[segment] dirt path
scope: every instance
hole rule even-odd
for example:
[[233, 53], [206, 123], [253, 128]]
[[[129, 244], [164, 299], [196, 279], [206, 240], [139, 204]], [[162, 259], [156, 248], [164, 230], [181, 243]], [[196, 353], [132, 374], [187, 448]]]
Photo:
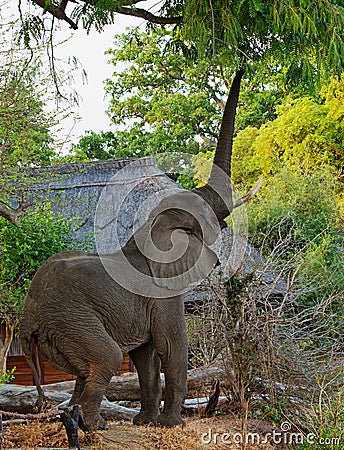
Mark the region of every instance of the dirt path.
[[[80, 441], [83, 449], [130, 450], [220, 450], [224, 449], [231, 450], [241, 449], [237, 443], [241, 436], [239, 422], [227, 416], [221, 416], [210, 419], [187, 419], [186, 427], [178, 427], [171, 429], [164, 429], [146, 426], [140, 427], [134, 426], [128, 422], [112, 422], [108, 431], [95, 433], [91, 435], [86, 435], [80, 431]], [[5, 436], [4, 449], [20, 448], [23, 450], [31, 448], [68, 448], [64, 430], [59, 422], [43, 423], [33, 422], [25, 425], [13, 425], [5, 428]], [[247, 446], [247, 450], [271, 450], [274, 448], [269, 444], [260, 444], [256, 443]]]

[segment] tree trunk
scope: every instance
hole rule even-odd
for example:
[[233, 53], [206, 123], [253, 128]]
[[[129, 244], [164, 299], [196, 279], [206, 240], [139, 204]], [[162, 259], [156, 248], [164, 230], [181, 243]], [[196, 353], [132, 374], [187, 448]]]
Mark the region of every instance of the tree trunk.
[[5, 324], [5, 336], [4, 340], [0, 339], [0, 372], [5, 374], [6, 370], [7, 358], [13, 338], [14, 334], [14, 325], [6, 321]]

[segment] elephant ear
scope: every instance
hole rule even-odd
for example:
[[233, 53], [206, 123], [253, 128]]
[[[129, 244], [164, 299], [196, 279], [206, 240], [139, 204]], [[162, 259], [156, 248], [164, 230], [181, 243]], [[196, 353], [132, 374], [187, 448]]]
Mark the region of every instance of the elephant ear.
[[171, 290], [171, 295], [177, 295], [187, 290], [194, 284], [205, 278], [211, 271], [218, 261], [218, 257], [202, 240], [199, 236], [190, 229], [180, 228], [170, 228], [166, 226], [166, 222], [161, 214], [152, 226], [150, 234], [145, 241], [144, 252], [152, 276], [154, 284], [161, 288]]

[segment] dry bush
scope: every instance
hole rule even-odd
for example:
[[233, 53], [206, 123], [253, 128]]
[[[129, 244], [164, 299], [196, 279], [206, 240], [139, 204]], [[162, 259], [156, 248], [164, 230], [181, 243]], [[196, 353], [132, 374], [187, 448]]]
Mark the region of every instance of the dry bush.
[[264, 260], [256, 269], [248, 272], [243, 267], [225, 281], [221, 274], [205, 281], [204, 285], [208, 284], [209, 300], [198, 305], [187, 320], [190, 340], [190, 352], [193, 362], [197, 365], [207, 364], [216, 358], [226, 372], [227, 393], [242, 422], [242, 434], [247, 433], [247, 421], [249, 416], [264, 418], [269, 417], [275, 423], [287, 420], [299, 430], [307, 430], [305, 406], [310, 405], [311, 396], [319, 392], [318, 379], [326, 376], [330, 364], [334, 372], [342, 373], [344, 357], [341, 347], [342, 343], [335, 339], [338, 320], [338, 303], [340, 294], [336, 291], [324, 296], [312, 296], [312, 302], [307, 303], [304, 299], [309, 297], [312, 292], [321, 289], [317, 275], [300, 280], [299, 274], [302, 270], [302, 257], [298, 260], [285, 258], [288, 251], [288, 236], [280, 241], [268, 260]]

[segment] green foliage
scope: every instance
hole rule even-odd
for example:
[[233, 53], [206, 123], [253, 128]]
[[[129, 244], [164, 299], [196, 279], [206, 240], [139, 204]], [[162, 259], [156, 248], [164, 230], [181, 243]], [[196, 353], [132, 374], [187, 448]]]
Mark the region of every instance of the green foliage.
[[16, 369], [16, 367], [14, 367], [10, 370], [8, 370], [5, 372], [0, 373], [0, 391], [1, 393], [1, 388], [3, 384], [9, 383], [10, 381], [14, 379], [15, 376], [14, 373]]
[[322, 92], [322, 97], [319, 102], [307, 97], [284, 101], [282, 105], [276, 107], [277, 113], [277, 119], [264, 124], [261, 128], [249, 127], [238, 133], [235, 142], [233, 154], [233, 169], [234, 181], [238, 183], [245, 179], [252, 182], [262, 175], [268, 177], [275, 174], [283, 167], [288, 167], [296, 173], [310, 175], [322, 171], [331, 171], [334, 177], [339, 179], [344, 162], [344, 149], [343, 144], [344, 122], [343, 103], [344, 81], [343, 76], [341, 79], [333, 78]]
[[29, 212], [22, 220], [20, 228], [15, 227], [4, 219], [0, 217], [0, 310], [3, 317], [14, 312], [20, 310], [24, 297], [30, 282], [38, 268], [51, 256], [60, 251], [71, 249], [75, 246], [70, 236], [72, 235], [72, 222], [68, 221], [58, 214], [53, 212], [49, 206], [45, 206]]
[[250, 234], [256, 246], [263, 249], [265, 254], [270, 254], [276, 246], [282, 236], [287, 237], [288, 233], [292, 233], [292, 241], [290, 241], [290, 250], [296, 252], [300, 250], [309, 242], [321, 242], [324, 231], [329, 230], [334, 233], [339, 225], [339, 213], [334, 198], [335, 185], [329, 175], [305, 176], [296, 175], [289, 169], [285, 168], [268, 180], [259, 192], [259, 197], [250, 202], [247, 208], [249, 218]]
[[[7, 42], [1, 42], [3, 46], [3, 51], [1, 55], [0, 76], [0, 202], [6, 204], [10, 203], [9, 199], [13, 196], [18, 197], [18, 203], [24, 203], [24, 189], [31, 181], [29, 175], [30, 168], [51, 164], [56, 153], [53, 147], [53, 139], [49, 128], [56, 123], [45, 111], [46, 76], [42, 76], [41, 65], [39, 58], [35, 58], [32, 54], [13, 43], [9, 48]], [[5, 33], [2, 40], [9, 36]], [[15, 26], [11, 33], [15, 33]]]
[[212, 51], [218, 57], [238, 65], [259, 60], [264, 66], [272, 55], [282, 65], [287, 68], [289, 78], [306, 78], [311, 80], [314, 76], [314, 67], [331, 72], [329, 68], [339, 73], [343, 70], [343, 37], [344, 18], [342, 2], [332, 3], [311, 1], [299, 2], [292, 1], [274, 2], [267, 0], [254, 1], [250, 0], [244, 1], [240, 0], [224, 3], [218, 0], [210, 2], [206, 0], [194, 0], [185, 2], [184, 13], [184, 20], [181, 33], [185, 38], [196, 43], [199, 50], [204, 54]]
[[1, 144], [0, 148], [1, 160], [0, 168], [1, 172], [12, 170], [19, 164], [21, 168], [25, 168], [34, 166], [38, 164], [49, 164], [54, 153], [54, 151], [50, 145], [52, 140], [50, 136], [48, 127], [49, 121], [43, 110], [43, 102], [38, 93], [35, 96], [34, 89], [35, 78], [38, 68], [34, 67], [29, 69], [19, 65], [8, 67], [4, 66], [0, 68], [0, 138]]
[[116, 150], [118, 146], [118, 140], [112, 131], [96, 133], [92, 131], [86, 131], [85, 135], [81, 137], [78, 143], [72, 146], [72, 155], [68, 155], [65, 159], [67, 161], [81, 161], [104, 160], [118, 157]]
[[122, 138], [126, 137], [128, 142], [127, 148], [133, 147], [132, 154], [144, 155], [160, 152], [178, 151], [188, 153], [197, 153], [202, 149], [201, 140], [213, 140], [217, 135], [221, 110], [217, 104], [219, 95], [223, 94], [227, 89], [220, 77], [217, 78], [217, 94], [214, 93], [214, 87], [210, 85], [210, 79], [214, 80], [213, 75], [209, 73], [209, 64], [205, 61], [196, 61], [188, 58], [173, 40], [171, 33], [156, 32], [149, 34], [135, 32], [117, 37], [116, 48], [108, 51], [112, 64], [126, 63], [126, 68], [117, 73], [114, 78], [106, 80], [106, 90], [110, 98], [109, 115], [113, 124], [126, 128], [126, 133], [116, 133], [123, 144]]
[[[87, 138], [94, 150], [88, 157], [84, 149], [84, 142], [80, 142], [74, 150], [78, 159], [93, 157], [140, 157], [163, 152], [204, 153], [215, 146], [223, 110], [234, 67], [225, 68], [218, 60], [215, 66], [208, 58], [197, 59], [197, 52], [192, 44], [187, 44], [168, 31], [153, 31], [144, 34], [134, 30], [116, 38], [115, 47], [107, 52], [111, 57], [110, 62], [116, 67], [113, 78], [106, 80], [106, 92], [110, 99], [108, 113], [117, 131], [100, 133]], [[301, 84], [295, 79], [292, 87], [287, 68], [278, 64], [278, 59], [270, 54], [267, 66], [252, 62], [245, 76], [236, 119], [236, 131], [243, 130], [238, 136], [233, 165], [234, 177], [238, 172], [240, 179], [247, 179], [246, 162], [252, 172], [253, 182], [261, 175], [274, 170], [275, 153], [279, 151], [280, 142], [286, 146], [293, 140], [302, 120], [309, 123], [301, 124], [303, 133], [298, 133], [299, 139], [306, 133], [308, 142], [301, 141], [286, 156], [295, 165], [301, 160], [303, 165], [314, 163], [314, 153], [320, 148], [325, 147], [328, 140], [340, 142], [340, 124], [337, 122], [337, 136], [334, 136], [333, 119], [326, 115], [330, 107], [317, 102], [309, 97], [292, 101], [292, 96], [315, 93], [304, 79]], [[341, 163], [336, 154], [336, 148], [328, 148], [324, 153], [323, 161], [330, 165], [337, 157], [337, 168]], [[288, 133], [291, 123], [295, 130], [287, 142], [282, 132]], [[321, 129], [312, 137], [320, 121], [324, 122], [327, 134]], [[102, 152], [96, 151], [101, 140]], [[276, 137], [276, 146], [271, 137], [272, 132]], [[249, 161], [253, 155], [259, 161]], [[279, 106], [287, 95], [288, 100]], [[308, 166], [301, 169], [308, 170]]]
[[[71, 160], [104, 159], [110, 157], [140, 157], [158, 153], [179, 152], [195, 154], [213, 148], [216, 142], [224, 106], [232, 76], [232, 69], [225, 69], [220, 65], [212, 66], [209, 60], [196, 58], [195, 50], [192, 46], [177, 40], [170, 31], [156, 31], [144, 34], [134, 30], [128, 34], [117, 36], [114, 48], [107, 52], [111, 57], [110, 63], [116, 67], [113, 78], [106, 80], [106, 90], [110, 100], [108, 112], [116, 131], [98, 133], [88, 132], [72, 150]], [[244, 89], [239, 101], [240, 107], [237, 116], [237, 128], [241, 129], [250, 125], [259, 126], [266, 121], [275, 118], [275, 105], [280, 102], [284, 94], [280, 87], [285, 85], [285, 79], [281, 70], [276, 70], [270, 79], [269, 88], [266, 87], [266, 71], [260, 72], [257, 67], [251, 67], [249, 78], [243, 81]]]
[[99, 32], [103, 30], [105, 25], [109, 25], [114, 23], [116, 16], [116, 12], [124, 5], [131, 5], [133, 1], [117, 0], [99, 0], [96, 2], [86, 2], [80, 5], [76, 6], [72, 13], [72, 16], [78, 23], [81, 19], [83, 27], [89, 33], [93, 27]]
[[337, 449], [342, 448], [342, 443], [344, 440], [344, 392], [342, 387], [337, 391], [333, 391], [329, 389], [325, 390], [323, 386], [320, 386], [320, 394], [317, 402], [309, 412], [310, 414], [310, 418], [308, 426], [311, 431], [308, 439], [304, 439], [302, 444], [297, 447], [297, 450], [306, 450]]
[[230, 64], [237, 68], [244, 65], [249, 66], [257, 60], [265, 67], [273, 54], [278, 65], [286, 67], [289, 79], [307, 79], [312, 83], [322, 70], [333, 74], [343, 72], [344, 50], [343, 40], [344, 16], [342, 1], [333, 2], [310, 0], [295, 1], [243, 0], [224, 1], [218, 0], [165, 0], [159, 4], [160, 11], [147, 10], [131, 0], [96, 0], [74, 5], [70, 19], [58, 4], [54, 10], [49, 1], [45, 8], [58, 18], [66, 21], [74, 28], [78, 27], [75, 22], [82, 22], [84, 27], [88, 32], [93, 26], [100, 32], [106, 25], [114, 23], [118, 13], [140, 17], [151, 23], [151, 28], [157, 28], [156, 24], [167, 25], [174, 24], [174, 33], [181, 40], [192, 44], [201, 57], [211, 57], [215, 65], [219, 59], [226, 65]]
[[330, 174], [308, 176], [304, 175], [296, 175], [289, 169], [285, 168], [268, 180], [259, 192], [259, 196], [247, 206], [250, 241], [267, 256], [273, 255], [278, 258], [279, 263], [289, 264], [291, 271], [297, 270], [300, 285], [304, 287], [304, 292], [301, 301], [305, 304], [311, 304], [329, 296], [336, 296], [337, 311], [340, 311], [343, 295], [342, 288], [344, 281], [344, 262], [342, 257], [343, 239], [344, 234], [338, 207], [335, 200], [335, 191], [337, 187]]

